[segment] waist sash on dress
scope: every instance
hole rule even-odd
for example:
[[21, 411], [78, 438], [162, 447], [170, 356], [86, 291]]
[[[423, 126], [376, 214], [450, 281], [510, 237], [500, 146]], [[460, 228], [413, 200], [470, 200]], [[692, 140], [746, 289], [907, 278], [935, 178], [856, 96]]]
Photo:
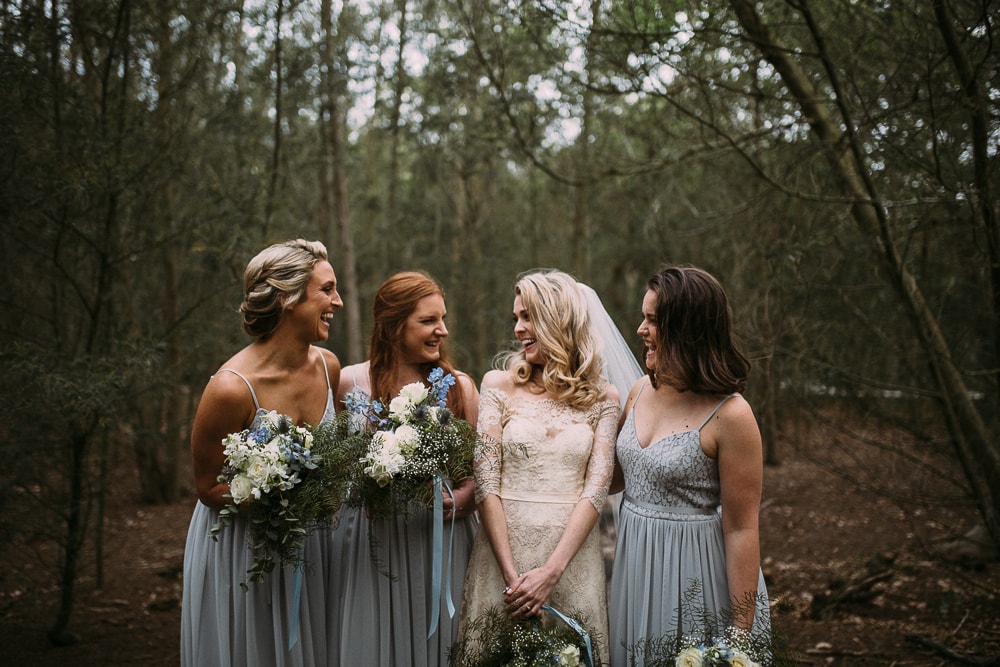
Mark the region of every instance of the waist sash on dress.
[[579, 493], [574, 494], [570, 493], [542, 493], [535, 491], [522, 491], [501, 489], [499, 496], [502, 500], [511, 500], [523, 502], [549, 503], [566, 504], [575, 504], [579, 501], [581, 497]]
[[713, 516], [718, 514], [717, 508], [706, 508], [671, 506], [666, 506], [640, 501], [625, 495], [623, 498], [623, 504], [627, 505], [631, 505], [630, 509], [638, 514], [655, 518], [666, 518], [666, 515], [670, 515]]

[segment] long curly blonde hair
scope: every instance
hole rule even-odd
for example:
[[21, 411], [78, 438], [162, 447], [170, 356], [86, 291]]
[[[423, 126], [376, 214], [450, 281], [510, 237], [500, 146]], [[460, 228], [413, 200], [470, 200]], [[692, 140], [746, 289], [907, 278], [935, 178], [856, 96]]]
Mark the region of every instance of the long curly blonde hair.
[[[575, 279], [567, 273], [551, 269], [540, 269], [519, 275], [514, 288], [515, 294], [519, 296], [533, 326], [535, 337], [545, 359], [542, 369], [543, 386], [561, 402], [572, 407], [585, 409], [595, 404], [603, 394], [604, 388], [599, 343], [592, 330], [585, 298]], [[527, 359], [523, 349], [518, 348], [499, 354], [495, 365], [512, 373], [516, 385], [527, 384], [531, 379], [535, 367]]]

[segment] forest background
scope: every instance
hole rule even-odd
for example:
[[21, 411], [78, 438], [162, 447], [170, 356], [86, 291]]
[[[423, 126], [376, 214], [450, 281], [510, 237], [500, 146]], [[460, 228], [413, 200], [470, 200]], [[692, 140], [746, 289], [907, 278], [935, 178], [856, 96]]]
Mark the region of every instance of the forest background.
[[[646, 279], [662, 262], [693, 263], [714, 272], [726, 286], [754, 370], [748, 395], [762, 424], [768, 465], [777, 466], [791, 452], [912, 518], [940, 507], [961, 514], [968, 523], [935, 526], [937, 537], [978, 536], [976, 561], [994, 567], [1000, 535], [1000, 240], [997, 173], [1000, 136], [1000, 6], [992, 0], [730, 1], [262, 0], [3, 0], [0, 4], [0, 333], [1, 386], [0, 556], [5, 584], [0, 613], [9, 613], [36, 589], [57, 592], [48, 634], [55, 644], [69, 642], [77, 589], [103, 586], [107, 518], [121, 498], [135, 505], [172, 503], [189, 493], [187, 430], [202, 387], [221, 361], [247, 342], [237, 318], [242, 268], [263, 245], [296, 237], [323, 240], [329, 249], [346, 307], [334, 317], [329, 346], [346, 365], [364, 358], [371, 296], [382, 279], [399, 269], [425, 269], [446, 288], [451, 353], [458, 366], [479, 378], [510, 337], [511, 287], [517, 272], [558, 266], [594, 287], [631, 343]], [[943, 559], [919, 533], [914, 548]], [[865, 452], [877, 452], [880, 467], [868, 466]]]

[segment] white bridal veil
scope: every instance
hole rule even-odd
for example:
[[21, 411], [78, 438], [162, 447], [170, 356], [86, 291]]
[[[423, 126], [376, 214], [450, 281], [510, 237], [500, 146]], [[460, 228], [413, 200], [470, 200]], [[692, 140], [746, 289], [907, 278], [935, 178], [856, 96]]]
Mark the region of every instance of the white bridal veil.
[[605, 377], [617, 388], [623, 405], [634, 383], [643, 375], [643, 371], [614, 322], [608, 314], [595, 290], [583, 283], [577, 283], [585, 298], [593, 331], [601, 343]]

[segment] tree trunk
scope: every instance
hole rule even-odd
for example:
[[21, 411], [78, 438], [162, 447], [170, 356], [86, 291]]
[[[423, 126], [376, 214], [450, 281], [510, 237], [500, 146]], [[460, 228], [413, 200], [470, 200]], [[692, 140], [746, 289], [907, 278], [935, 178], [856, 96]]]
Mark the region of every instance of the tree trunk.
[[275, 203], [280, 166], [282, 141], [283, 93], [284, 81], [283, 77], [282, 44], [281, 33], [284, 16], [284, 0], [278, 0], [276, 4], [274, 39], [274, 120], [272, 128], [272, 145], [269, 183], [264, 210], [264, 219], [262, 229], [262, 238], [266, 242], [270, 239], [270, 229]]
[[[363, 359], [360, 300], [350, 211], [345, 163], [346, 159], [344, 142], [345, 122], [341, 117], [339, 99], [347, 93], [336, 73], [336, 43], [332, 15], [332, 4], [330, 0], [323, 0], [321, 7], [321, 21], [324, 43], [323, 47], [324, 71], [323, 93], [325, 110], [321, 115], [321, 122], [325, 128], [325, 142], [321, 162], [329, 161], [331, 167], [329, 177], [323, 167], [323, 179], [330, 178], [329, 188], [333, 196], [332, 222], [338, 232], [337, 238], [339, 251], [337, 257], [333, 258], [345, 304], [344, 315], [347, 320], [347, 358], [351, 363]], [[323, 180], [321, 188], [327, 190], [327, 181]]]
[[69, 479], [69, 506], [66, 521], [66, 542], [64, 546], [62, 567], [60, 569], [60, 588], [59, 603], [54, 624], [49, 632], [50, 642], [58, 647], [74, 643], [79, 639], [68, 630], [75, 601], [75, 584], [79, 561], [83, 548], [86, 529], [85, 493], [86, 457], [89, 432], [83, 430], [72, 435], [70, 444]]
[[[986, 525], [993, 539], [1000, 544], [1000, 452], [973, 401], [960, 370], [955, 364], [941, 328], [913, 275], [907, 269], [895, 245], [884, 208], [880, 203], [863, 161], [863, 150], [852, 135], [842, 132], [807, 75], [793, 56], [794, 50], [779, 42], [757, 13], [753, 0], [729, 0], [740, 23], [751, 40], [774, 67], [795, 99], [815, 135], [843, 191], [853, 202], [851, 209], [852, 218], [864, 236], [873, 240], [873, 251], [911, 318], [937, 384], [946, 418], [952, 430], [952, 438]], [[800, 11], [809, 12], [804, 3]]]
[[398, 51], [393, 81], [393, 94], [390, 110], [388, 128], [390, 140], [388, 150], [389, 165], [386, 180], [386, 193], [385, 212], [383, 222], [390, 263], [397, 259], [406, 266], [412, 261], [412, 240], [404, 240], [402, 244], [398, 243], [398, 193], [399, 183], [401, 130], [400, 126], [402, 98], [405, 90], [406, 80], [404, 48], [407, 40], [407, 0], [397, 0], [396, 7], [400, 14]]
[[[991, 103], [979, 81], [953, 25], [953, 18], [944, 2], [935, 0], [934, 5], [935, 18], [960, 83], [964, 100], [964, 108], [968, 109], [974, 172], [974, 190], [970, 195], [974, 216], [983, 229], [989, 261], [990, 287], [995, 361], [1000, 359], [1000, 234], [993, 196], [994, 186], [990, 176], [989, 135], [989, 111]], [[1000, 391], [996, 396], [1000, 401]]]

